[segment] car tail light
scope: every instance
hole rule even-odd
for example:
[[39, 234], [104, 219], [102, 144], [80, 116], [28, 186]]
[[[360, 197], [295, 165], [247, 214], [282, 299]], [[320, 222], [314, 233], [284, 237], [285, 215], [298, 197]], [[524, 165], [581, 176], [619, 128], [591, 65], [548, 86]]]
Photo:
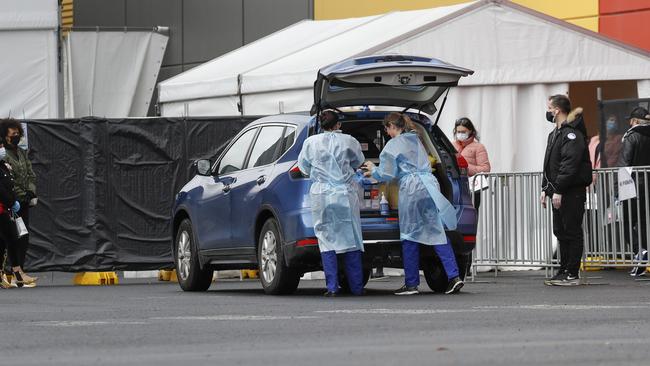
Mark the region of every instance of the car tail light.
[[289, 174], [291, 178], [296, 179], [304, 179], [308, 177], [302, 173], [299, 168], [297, 164], [297, 163], [292, 166], [293, 167], [289, 170]]
[[301, 247], [307, 246], [318, 245], [318, 241], [317, 238], [306, 238], [304, 239], [299, 240], [296, 242], [296, 246]]
[[460, 172], [461, 175], [466, 176], [467, 176], [468, 172], [468, 169], [469, 165], [466, 159], [459, 153], [458, 153], [456, 157], [457, 157], [457, 162]]
[[463, 238], [464, 242], [469, 243], [475, 243], [476, 241], [476, 236], [474, 235], [475, 236], [468, 235], [464, 235]]

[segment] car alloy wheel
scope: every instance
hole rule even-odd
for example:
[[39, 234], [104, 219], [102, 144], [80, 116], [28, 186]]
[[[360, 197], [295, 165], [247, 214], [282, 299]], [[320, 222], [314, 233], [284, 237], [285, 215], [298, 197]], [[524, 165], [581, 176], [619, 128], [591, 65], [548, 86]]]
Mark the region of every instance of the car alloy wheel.
[[191, 253], [189, 233], [186, 231], [182, 231], [179, 236], [177, 248], [177, 263], [178, 273], [179, 277], [183, 280], [187, 280], [189, 276], [192, 263], [191, 258]]
[[261, 262], [262, 274], [267, 284], [273, 282], [276, 273], [278, 258], [276, 248], [277, 250], [277, 241], [275, 235], [273, 231], [269, 230], [264, 235], [261, 251]]

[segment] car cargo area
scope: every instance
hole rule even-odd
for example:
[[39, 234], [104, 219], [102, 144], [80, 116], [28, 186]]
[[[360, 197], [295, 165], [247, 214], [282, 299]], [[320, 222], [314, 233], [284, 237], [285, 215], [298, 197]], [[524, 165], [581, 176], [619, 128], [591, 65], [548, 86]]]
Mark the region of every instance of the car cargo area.
[[[345, 121], [342, 125], [342, 132], [352, 136], [360, 143], [365, 159], [379, 165], [379, 155], [391, 137], [386, 134], [381, 119]], [[388, 217], [397, 219], [398, 211], [399, 182], [397, 180], [389, 182], [364, 185], [363, 190], [360, 194], [361, 204], [361, 214], [362, 218], [382, 217], [380, 210], [380, 201], [383, 194], [388, 201], [390, 209]], [[449, 156], [449, 154], [440, 154], [431, 139], [425, 127], [415, 122], [418, 129], [418, 133], [431, 162], [433, 173], [439, 181], [442, 192], [447, 198], [451, 198], [452, 190], [446, 173], [449, 162], [443, 162], [440, 155]]]

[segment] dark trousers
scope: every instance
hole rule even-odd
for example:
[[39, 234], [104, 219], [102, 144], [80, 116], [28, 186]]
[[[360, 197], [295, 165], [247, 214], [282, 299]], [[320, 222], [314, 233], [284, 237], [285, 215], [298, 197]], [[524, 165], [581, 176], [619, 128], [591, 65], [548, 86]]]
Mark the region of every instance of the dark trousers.
[[[0, 214], [0, 261], [5, 264], [13, 263], [18, 254], [18, 248], [19, 246], [18, 241], [16, 238], [16, 234], [15, 223], [11, 219], [9, 213]], [[4, 259], [6, 254], [10, 263], [5, 263]]]
[[[405, 275], [405, 285], [408, 287], [416, 287], [420, 284], [419, 267], [420, 258], [419, 253], [419, 249], [420, 243], [407, 240], [402, 240], [402, 249], [403, 263]], [[440, 259], [447, 275], [448, 281], [459, 276], [459, 271], [454, 252], [449, 239], [446, 244], [438, 245], [433, 246], [436, 253]]]
[[[363, 294], [363, 269], [362, 258], [363, 254], [359, 249], [341, 254], [343, 257], [345, 273], [352, 294], [359, 295]], [[336, 252], [332, 250], [332, 251], [321, 252], [321, 257], [326, 281], [326, 285], [329, 292], [335, 293], [339, 293], [338, 270], [338, 260]]]
[[582, 192], [575, 192], [562, 195], [562, 200], [560, 209], [553, 208], [553, 232], [559, 241], [560, 257], [560, 271], [567, 271], [572, 275], [577, 276], [579, 273], [580, 263], [583, 252], [584, 242], [583, 227], [582, 227], [585, 208], [586, 195], [583, 190]]
[[[625, 201], [623, 207], [624, 222], [625, 224], [623, 228], [625, 241], [627, 243], [632, 243], [632, 248], [634, 253], [638, 253], [642, 250], [647, 248], [647, 239], [646, 210], [647, 209], [645, 196], [645, 192], [638, 192], [639, 194], [637, 198]], [[630, 225], [632, 229], [630, 233]], [[636, 212], [638, 208], [639, 213]]]
[[[0, 230], [2, 230], [2, 235], [0, 235], [0, 240], [4, 241], [4, 246], [6, 247], [8, 258], [7, 264], [12, 267], [24, 267], [27, 252], [29, 244], [29, 234], [17, 239], [15, 224], [8, 215], [0, 215], [1, 216], [6, 216], [6, 221], [4, 217], [0, 217]], [[18, 214], [23, 220], [28, 230], [30, 229], [29, 224], [30, 211], [29, 202], [24, 202], [20, 201], [21, 208]], [[3, 268], [6, 270], [9, 268]]]

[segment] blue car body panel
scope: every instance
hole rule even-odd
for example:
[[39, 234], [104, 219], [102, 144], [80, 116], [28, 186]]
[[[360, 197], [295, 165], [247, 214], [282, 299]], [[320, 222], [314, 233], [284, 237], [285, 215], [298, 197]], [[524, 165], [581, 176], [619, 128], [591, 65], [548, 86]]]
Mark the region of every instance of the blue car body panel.
[[[266, 218], [273, 217], [279, 222], [284, 246], [294, 246], [298, 240], [314, 238], [309, 196], [310, 180], [305, 178], [292, 178], [289, 172], [295, 166], [302, 144], [309, 134], [310, 125], [314, 126], [313, 117], [280, 115], [257, 120], [249, 126], [280, 122], [292, 125], [297, 129], [295, 143], [274, 163], [265, 167], [242, 170], [221, 177], [197, 175], [180, 190], [173, 209], [174, 218], [189, 216], [202, 254], [218, 253], [232, 253], [226, 250], [247, 249], [249, 261], [256, 248], [260, 228]], [[462, 236], [474, 236], [476, 232], [476, 213], [472, 205], [467, 178], [451, 171], [447, 175], [452, 188], [450, 199], [457, 209], [459, 220], [458, 230]], [[396, 217], [362, 216], [362, 229], [368, 246], [384, 242], [397, 242], [399, 235], [399, 222]], [[382, 119], [387, 112], [358, 112], [353, 115], [353, 119], [370, 120]], [[433, 124], [428, 119], [414, 114], [412, 118], [431, 130]], [[264, 184], [258, 185], [255, 180], [262, 175], [266, 176]], [[232, 185], [231, 191], [223, 193], [224, 185]], [[467, 251], [473, 249], [473, 243], [468, 243]], [[201, 263], [212, 263], [209, 258]], [[319, 263], [312, 263], [316, 268]]]

